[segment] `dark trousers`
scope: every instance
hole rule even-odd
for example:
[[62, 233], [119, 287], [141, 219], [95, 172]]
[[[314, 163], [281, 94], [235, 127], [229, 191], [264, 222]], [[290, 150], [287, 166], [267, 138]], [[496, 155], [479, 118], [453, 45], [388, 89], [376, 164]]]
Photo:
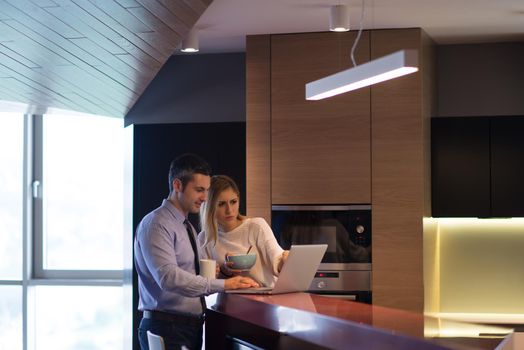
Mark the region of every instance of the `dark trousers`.
[[180, 350], [184, 345], [187, 349], [194, 350], [200, 350], [202, 347], [203, 325], [176, 324], [170, 321], [147, 319], [143, 318], [140, 323], [138, 334], [140, 345], [142, 350], [149, 350], [147, 336], [147, 331], [163, 337], [166, 348], [166, 350]]

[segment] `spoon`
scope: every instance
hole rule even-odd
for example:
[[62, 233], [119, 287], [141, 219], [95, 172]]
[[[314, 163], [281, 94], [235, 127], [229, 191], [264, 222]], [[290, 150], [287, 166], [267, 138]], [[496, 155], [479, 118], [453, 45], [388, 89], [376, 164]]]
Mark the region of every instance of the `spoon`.
[[248, 250], [247, 249], [246, 255], [249, 253], [252, 248], [252, 246], [251, 244]]

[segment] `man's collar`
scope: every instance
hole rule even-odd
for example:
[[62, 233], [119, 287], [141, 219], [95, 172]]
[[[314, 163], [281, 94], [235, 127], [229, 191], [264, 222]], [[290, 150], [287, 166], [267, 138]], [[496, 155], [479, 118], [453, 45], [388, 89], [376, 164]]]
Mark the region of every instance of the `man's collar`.
[[168, 199], [164, 199], [162, 203], [162, 206], [166, 208], [175, 218], [181, 222], [183, 222], [188, 218]]

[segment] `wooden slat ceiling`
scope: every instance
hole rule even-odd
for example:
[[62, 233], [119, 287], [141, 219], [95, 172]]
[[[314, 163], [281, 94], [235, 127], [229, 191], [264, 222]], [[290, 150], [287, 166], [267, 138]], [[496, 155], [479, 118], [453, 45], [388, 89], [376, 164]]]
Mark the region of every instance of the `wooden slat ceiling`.
[[123, 117], [132, 106], [174, 50], [208, 6], [213, 0], [0, 0], [0, 100], [27, 104], [33, 110], [43, 112], [49, 107], [108, 116]]

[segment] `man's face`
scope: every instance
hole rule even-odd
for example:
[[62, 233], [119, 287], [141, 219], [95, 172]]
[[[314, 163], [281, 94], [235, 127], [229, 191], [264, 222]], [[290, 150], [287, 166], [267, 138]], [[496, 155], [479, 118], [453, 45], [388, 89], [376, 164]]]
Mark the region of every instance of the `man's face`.
[[207, 200], [208, 193], [210, 185], [210, 176], [205, 175], [201, 174], [193, 174], [192, 179], [188, 182], [183, 190], [181, 188], [181, 183], [179, 183], [179, 187], [177, 186], [181, 191], [177, 193], [179, 201], [181, 208], [184, 212], [191, 213], [198, 213], [201, 205]]

